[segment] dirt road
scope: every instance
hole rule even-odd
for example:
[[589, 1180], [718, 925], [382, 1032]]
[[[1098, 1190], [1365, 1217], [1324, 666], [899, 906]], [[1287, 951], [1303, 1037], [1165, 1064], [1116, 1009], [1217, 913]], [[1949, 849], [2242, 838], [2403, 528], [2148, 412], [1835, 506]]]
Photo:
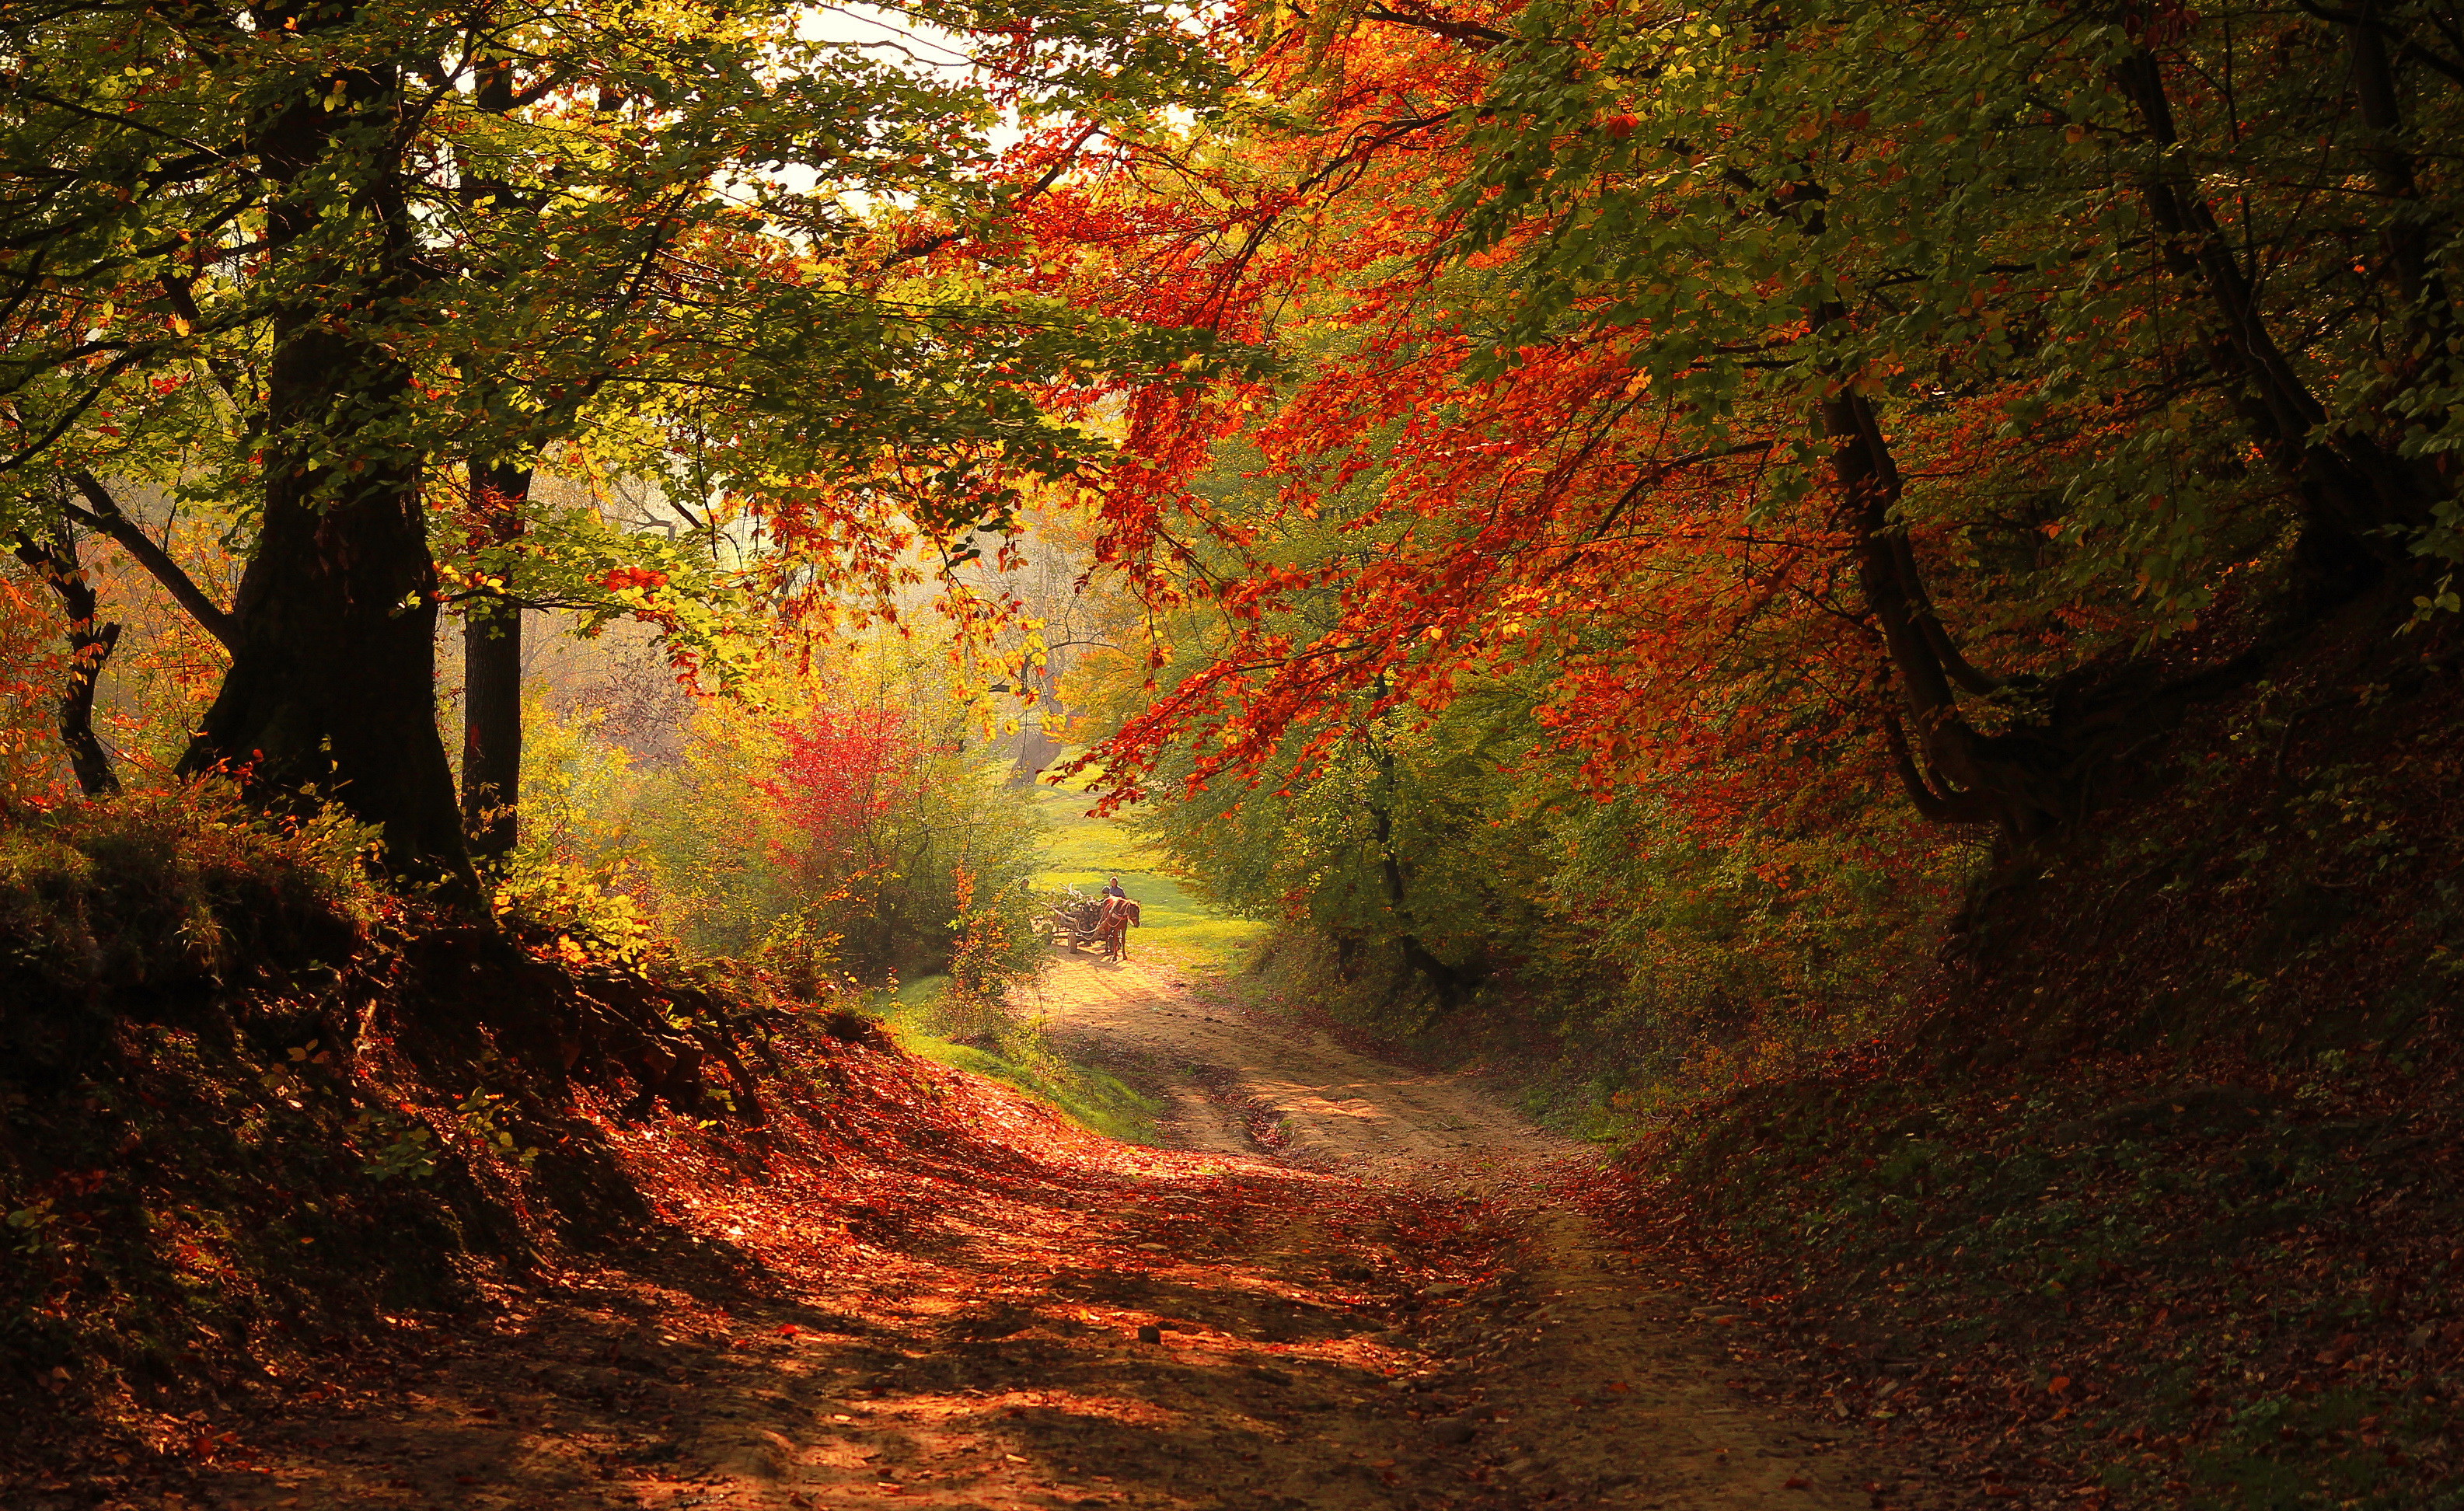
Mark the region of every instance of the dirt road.
[[173, 1477], [76, 1487], [38, 1504], [521, 1511], [927, 1506], [963, 1511], [1122, 1506], [1172, 1511], [1506, 1511], [1560, 1506], [1718, 1511], [1879, 1506], [1845, 1430], [1768, 1415], [1738, 1393], [1719, 1320], [1605, 1247], [1550, 1187], [1594, 1155], [1530, 1129], [1466, 1084], [1397, 1070], [1240, 1009], [1166, 968], [1060, 963], [1043, 999], [1054, 1034], [1129, 1067], [1168, 1094], [1171, 1150], [1139, 1150], [1081, 1133], [1006, 1089], [886, 1055], [862, 1063], [869, 1081], [778, 1097], [771, 1131], [753, 1146], [677, 1126], [611, 1126], [609, 1134], [661, 1208], [661, 1222], [633, 1249], [517, 1283], [491, 1283], [482, 1307], [394, 1317], [395, 1334], [321, 1380], [266, 1378], [164, 1428]]
[[1159, 1127], [1173, 1147], [1240, 1154], [1269, 1152], [1296, 1165], [1384, 1179], [1414, 1179], [1441, 1168], [1521, 1170], [1535, 1160], [1579, 1157], [1582, 1147], [1540, 1131], [1463, 1079], [1414, 1073], [1350, 1052], [1327, 1036], [1246, 1013], [1222, 992], [1190, 991], [1189, 976], [1167, 962], [1107, 962], [1089, 954], [1063, 952], [1022, 1004], [1042, 1013], [1047, 1035], [1079, 1060], [1115, 1069], [1166, 1101]]
[[1255, 1155], [1381, 1185], [1475, 1194], [1513, 1238], [1505, 1278], [1476, 1292], [1438, 1298], [1443, 1307], [1413, 1340], [1406, 1376], [1442, 1409], [1512, 1424], [1481, 1457], [1528, 1502], [1629, 1504], [1662, 1508], [1869, 1505], [1872, 1477], [1837, 1451], [1851, 1434], [1753, 1411], [1727, 1388], [1715, 1317], [1599, 1244], [1581, 1215], [1547, 1193], [1599, 1156], [1588, 1147], [1538, 1129], [1466, 1079], [1406, 1069], [1349, 1051], [1321, 1030], [1243, 1010], [1232, 994], [1204, 987], [1168, 960], [1111, 962], [1069, 953], [1050, 967], [1032, 999], [1051, 1038], [1077, 1057], [1113, 1068], [1165, 1101], [1159, 1130], [1179, 1148]]

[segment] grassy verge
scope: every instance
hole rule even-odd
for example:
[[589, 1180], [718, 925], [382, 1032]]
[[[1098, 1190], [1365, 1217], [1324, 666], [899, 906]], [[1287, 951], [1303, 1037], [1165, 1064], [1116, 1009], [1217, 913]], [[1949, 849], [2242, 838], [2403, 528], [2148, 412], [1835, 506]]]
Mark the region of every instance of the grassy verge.
[[1537, 1127], [1589, 1142], [1616, 1144], [1635, 1136], [1636, 1121], [1630, 1103], [1647, 1076], [1629, 1036], [1589, 1025], [1575, 1014], [1528, 994], [1498, 993], [1429, 1022], [1425, 1000], [1387, 970], [1366, 972], [1347, 980], [1326, 940], [1301, 926], [1286, 925], [1257, 938], [1231, 987], [1252, 1009], [1296, 1015], [1356, 1052], [1448, 1073], [1476, 1072], [1493, 1096], [1512, 1106]]
[[1152, 1144], [1156, 1138], [1153, 1118], [1160, 1106], [1108, 1073], [1066, 1060], [1052, 1051], [1036, 1024], [963, 1007], [951, 997], [947, 976], [934, 975], [911, 982], [881, 997], [878, 1008], [899, 1045], [912, 1054], [1004, 1084], [1045, 1102], [1087, 1129], [1126, 1142]]

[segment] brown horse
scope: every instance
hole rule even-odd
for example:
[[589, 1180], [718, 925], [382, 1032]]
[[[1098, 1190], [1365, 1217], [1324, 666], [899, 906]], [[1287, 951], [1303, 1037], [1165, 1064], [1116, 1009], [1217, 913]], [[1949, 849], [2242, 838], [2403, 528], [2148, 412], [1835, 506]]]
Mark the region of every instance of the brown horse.
[[1097, 924], [1097, 938], [1106, 960], [1127, 959], [1126, 934], [1129, 929], [1137, 927], [1140, 921], [1139, 905], [1129, 898], [1108, 896], [1101, 901]]

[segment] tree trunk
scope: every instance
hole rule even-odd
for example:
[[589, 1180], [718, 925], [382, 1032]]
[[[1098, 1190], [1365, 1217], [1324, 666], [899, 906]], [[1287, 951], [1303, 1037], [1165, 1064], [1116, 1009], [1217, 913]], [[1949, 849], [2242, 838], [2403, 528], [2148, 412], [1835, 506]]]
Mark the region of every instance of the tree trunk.
[[1891, 517], [1903, 488], [1878, 417], [1866, 400], [1844, 387], [1820, 406], [1840, 497], [1840, 524], [1854, 537], [1859, 585], [1876, 624], [1922, 761], [1916, 758], [1896, 716], [1885, 715], [1884, 727], [1899, 773], [1918, 811], [1936, 821], [1995, 823], [2007, 839], [2023, 844], [2067, 821], [2077, 807], [2064, 752], [2051, 732], [2030, 730], [1993, 735], [1980, 733], [1959, 709], [1956, 689], [1988, 693], [1995, 681], [1967, 661], [1937, 616], [1902, 525]]
[[1049, 731], [1046, 720], [1059, 721], [1067, 712], [1058, 695], [1062, 651], [1049, 650], [1045, 667], [1030, 672], [1039, 697], [1033, 714], [1021, 720], [1017, 751], [1007, 786], [1032, 787], [1045, 770], [1059, 758], [1066, 747]]
[[[465, 686], [461, 809], [463, 826], [474, 855], [488, 859], [503, 859], [517, 843], [521, 747], [522, 608], [518, 602], [498, 593], [472, 599], [464, 608]], [[473, 460], [469, 465], [469, 509], [492, 543], [504, 544], [521, 537], [535, 469], [516, 463]], [[476, 64], [473, 101], [479, 109], [500, 116], [511, 115], [517, 101], [512, 59], [497, 56]], [[501, 177], [482, 170], [466, 173], [461, 191], [467, 204], [494, 201], [496, 214], [518, 212], [523, 202]]]
[[[2268, 459], [2297, 489], [2305, 505], [2295, 564], [2316, 607], [2329, 607], [2355, 596], [2382, 576], [2409, 574], [2420, 566], [2409, 548], [2415, 534], [2431, 525], [2447, 492], [2432, 467], [2349, 425], [2333, 425], [2327, 405], [2308, 385], [2268, 321], [2258, 292], [2237, 259], [2232, 240], [2190, 169], [2179, 168], [2174, 177], [2148, 176], [2140, 183], [2140, 193], [2159, 235], [2158, 252], [2170, 274], [2204, 295], [2214, 322], [2206, 356]], [[2365, 119], [2377, 149], [2371, 154], [2382, 193], [2400, 203], [2411, 192], [2409, 165], [2390, 145], [2398, 127], [2391, 97], [2373, 88], [2387, 83], [2375, 32], [2365, 24], [2346, 29]], [[2124, 59], [2114, 72], [2149, 140], [2169, 149], [2181, 144], [2162, 69], [2154, 55], [2143, 49]], [[2393, 217], [2398, 279], [2417, 289], [2424, 274], [2404, 268], [2405, 219]]]
[[79, 562], [74, 524], [58, 515], [49, 542], [21, 532], [13, 554], [42, 577], [59, 598], [68, 617], [67, 634], [71, 649], [69, 683], [58, 703], [58, 730], [81, 794], [90, 799], [116, 795], [121, 788], [107, 753], [93, 728], [92, 711], [99, 674], [121, 632], [119, 623], [97, 624], [98, 598]]
[[[522, 611], [518, 602], [498, 595], [472, 600], [464, 609], [465, 689], [462, 764], [462, 821], [473, 854], [498, 860], [514, 849], [519, 832], [517, 812], [522, 746]], [[534, 472], [525, 467], [472, 465], [471, 502], [474, 515], [517, 529]]]
[[1408, 904], [1406, 885], [1394, 845], [1392, 803], [1397, 785], [1393, 757], [1372, 732], [1368, 735], [1373, 759], [1381, 775], [1367, 802], [1375, 843], [1378, 850], [1379, 874], [1388, 909], [1399, 927], [1395, 935], [1399, 959], [1406, 970], [1427, 981], [1437, 996], [1435, 1003], [1419, 1027], [1422, 1032], [1462, 1003], [1474, 984], [1471, 974], [1438, 958], [1418, 936], [1416, 920]]
[[[300, 299], [274, 318], [265, 390], [264, 512], [260, 537], [231, 607], [233, 663], [180, 766], [184, 773], [229, 770], [253, 804], [286, 808], [329, 799], [380, 830], [383, 855], [392, 875], [435, 886], [445, 901], [472, 907], [480, 895], [463, 843], [451, 775], [434, 715], [436, 582], [421, 493], [425, 456], [394, 436], [409, 398], [409, 372], [383, 342], [384, 312], [420, 282], [393, 113], [401, 90], [390, 71], [352, 69], [266, 119], [255, 147], [273, 189], [266, 213], [268, 256], [288, 264]], [[329, 222], [330, 177], [350, 184], [359, 214], [346, 230]], [[302, 20], [310, 29], [349, 24], [345, 8]]]
[[356, 818], [380, 826], [385, 860], [400, 876], [442, 884], [456, 901], [476, 898], [434, 708], [436, 595], [416, 457], [360, 456], [346, 481], [313, 462], [306, 437], [349, 433], [349, 411], [381, 405], [401, 391], [405, 375], [379, 351], [321, 326], [286, 318], [278, 330], [267, 389], [278, 442], [268, 449], [264, 530], [236, 593], [232, 664], [181, 766], [186, 773], [220, 767], [236, 774], [251, 802], [273, 805], [329, 796]]

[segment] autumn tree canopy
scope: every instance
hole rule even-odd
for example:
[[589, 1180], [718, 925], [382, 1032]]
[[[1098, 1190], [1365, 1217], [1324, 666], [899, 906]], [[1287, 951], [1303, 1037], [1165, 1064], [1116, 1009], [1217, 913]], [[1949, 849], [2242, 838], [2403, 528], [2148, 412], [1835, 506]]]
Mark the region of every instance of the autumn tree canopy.
[[[2188, 705], [2247, 685], [2329, 626], [2454, 613], [2458, 208], [2449, 144], [2464, 109], [2464, 41], [2436, 6], [2265, 6], [2218, 14], [2167, 5], [1551, 4], [1256, 9], [1245, 34], [1246, 108], [1219, 125], [1144, 142], [1037, 208], [1041, 237], [1094, 250], [1096, 273], [1048, 276], [1091, 307], [1272, 343], [1278, 377], [1125, 394], [1133, 466], [1111, 475], [1106, 553], [1157, 604], [1206, 609], [1167, 652], [1206, 648], [1105, 752], [1128, 785], [1177, 741], [1196, 744], [1191, 784], [1333, 748], [1365, 711], [1442, 708], [1469, 679], [1538, 673], [1542, 720], [1603, 784], [1671, 771], [1707, 820], [1800, 807], [1810, 790], [1873, 791], [2021, 845], [2078, 821], [2114, 759], [2162, 735]], [[1352, 544], [1298, 561], [1277, 544], [1325, 515]], [[1228, 466], [1272, 485], [1225, 493], [1204, 479]]]
[[[913, 8], [958, 64], [916, 62], [911, 45], [824, 38], [799, 7], [538, 3], [11, 7], [0, 43], [0, 147], [15, 175], [0, 215], [0, 462], [19, 518], [67, 515], [141, 545], [107, 485], [148, 479], [228, 510], [250, 562], [234, 602], [220, 605], [158, 550], [150, 559], [233, 657], [187, 765], [233, 770], [261, 801], [318, 791], [379, 825], [398, 868], [451, 880], [465, 875], [462, 826], [433, 713], [433, 628], [441, 601], [490, 594], [633, 609], [681, 575], [624, 558], [640, 544], [489, 518], [530, 504], [502, 482], [561, 446], [570, 463], [671, 484], [690, 509], [744, 501], [790, 564], [855, 582], [888, 580], [916, 545], [1003, 521], [1019, 479], [1073, 474], [1104, 444], [1037, 408], [1032, 383], [1177, 362], [1190, 346], [927, 269], [925, 255], [958, 229], [1003, 217], [1107, 120], [1204, 97], [1218, 74], [1194, 32], [1133, 6]], [[1029, 137], [1004, 156], [987, 135], [1003, 115]], [[440, 541], [465, 559], [449, 586], [434, 570]]]
[[[458, 875], [463, 843], [429, 694], [438, 606], [547, 602], [659, 619], [693, 654], [690, 603], [750, 585], [788, 607], [999, 548], [1024, 488], [1057, 486], [1098, 509], [1098, 551], [1194, 662], [1106, 748], [1125, 793], [1177, 741], [1195, 746], [1188, 781], [1325, 754], [1369, 718], [1442, 708], [1469, 679], [1536, 687], [1535, 720], [1601, 784], [1671, 772], [1705, 821], [1877, 792], [2023, 845], [2078, 821], [2111, 762], [2332, 624], [2454, 612], [2455, 197], [2446, 158], [2464, 63], [2437, 8], [1898, 7], [1370, 6], [1174, 12], [1129, 6], [906, 8], [885, 46], [837, 38], [799, 11], [589, 4], [18, 9], [9, 16], [6, 151], [24, 172], [1, 212], [7, 461], [17, 514], [129, 535], [106, 485], [143, 478], [223, 502], [251, 567], [230, 605], [149, 558], [234, 657], [188, 764], [240, 771], [257, 796], [339, 792], [409, 869]], [[764, 541], [759, 583], [558, 515], [517, 486], [541, 462], [641, 480]], [[1335, 549], [1283, 549], [1327, 520]], [[1209, 490], [1227, 466], [1264, 486]]]

